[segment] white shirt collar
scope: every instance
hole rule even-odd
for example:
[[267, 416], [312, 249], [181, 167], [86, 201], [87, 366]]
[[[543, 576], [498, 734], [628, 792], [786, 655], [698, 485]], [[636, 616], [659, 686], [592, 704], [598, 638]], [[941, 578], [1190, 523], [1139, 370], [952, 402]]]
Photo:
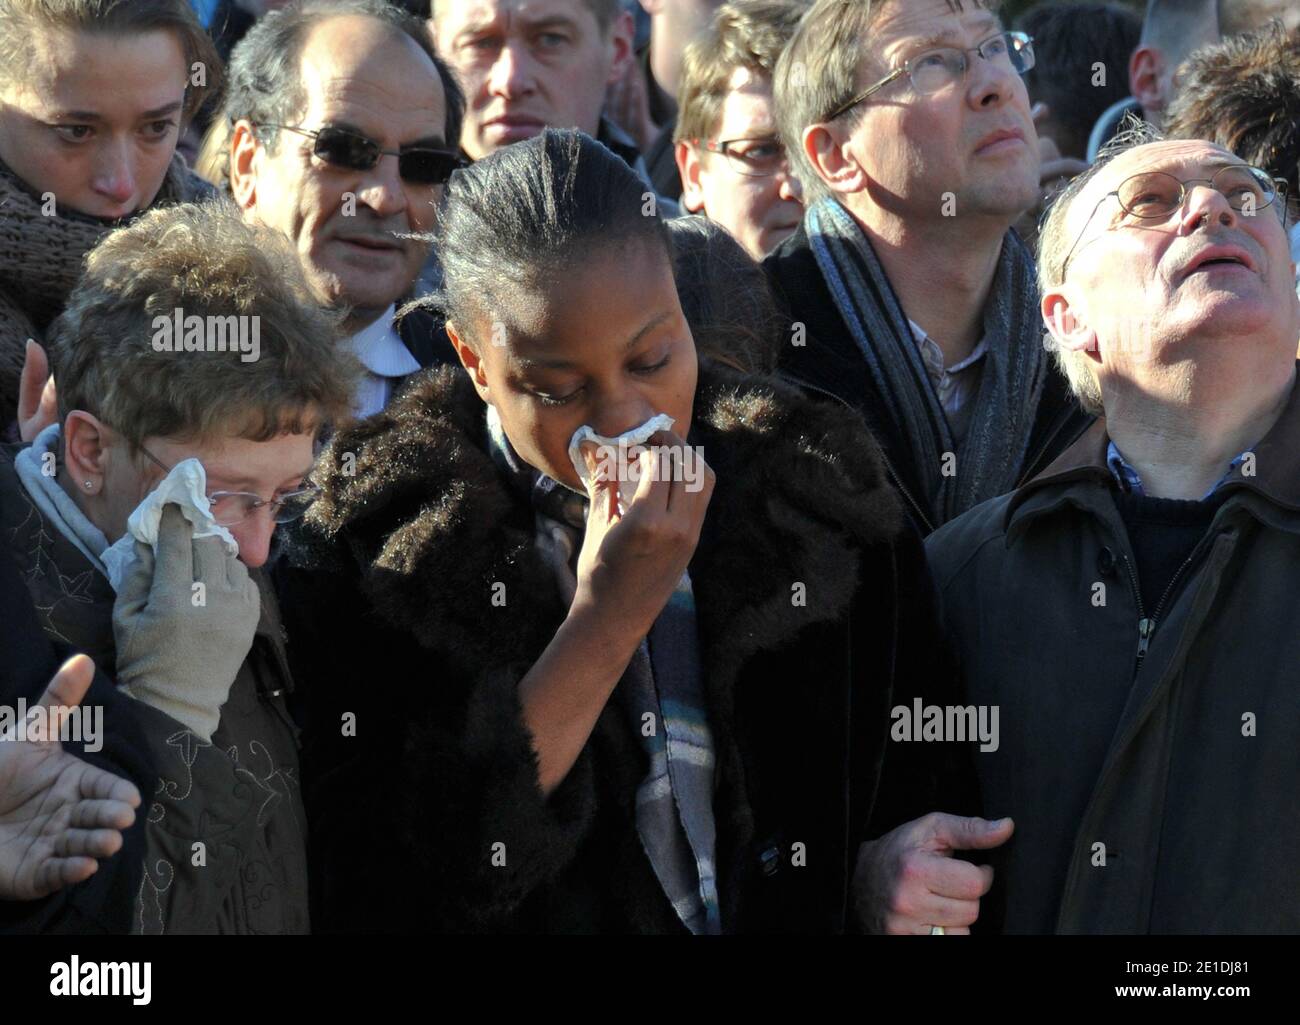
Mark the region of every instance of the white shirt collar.
[[352, 351], [370, 373], [380, 377], [392, 378], [403, 377], [416, 372], [420, 369], [419, 363], [403, 343], [393, 324], [396, 307], [393, 303], [381, 316], [352, 336], [349, 342]]
[[971, 352], [966, 358], [951, 366], [944, 368], [942, 349], [921, 327], [909, 318], [908, 322], [916, 342], [926, 357], [927, 365], [940, 374], [955, 374], [975, 364], [987, 353], [987, 336], [982, 336]]

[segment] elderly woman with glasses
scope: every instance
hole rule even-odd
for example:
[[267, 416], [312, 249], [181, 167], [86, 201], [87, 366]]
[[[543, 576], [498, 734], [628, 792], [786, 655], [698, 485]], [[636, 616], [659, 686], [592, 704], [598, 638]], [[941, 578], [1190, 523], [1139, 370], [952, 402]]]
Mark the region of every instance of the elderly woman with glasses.
[[[18, 556], [22, 575], [51, 638], [86, 652], [131, 698], [159, 776], [148, 817], [145, 876], [132, 927], [141, 932], [301, 933], [308, 929], [304, 819], [298, 789], [298, 735], [286, 701], [291, 691], [277, 604], [261, 575], [277, 524], [303, 512], [312, 492], [305, 483], [321, 428], [347, 414], [358, 365], [340, 344], [338, 319], [316, 304], [290, 245], [278, 232], [245, 224], [234, 206], [216, 202], [156, 210], [108, 236], [88, 257], [86, 272], [50, 331], [59, 383], [60, 422], [46, 428], [28, 448], [0, 455], [0, 536]], [[159, 351], [153, 332], [155, 313], [180, 309], [188, 322], [223, 327], [232, 316], [257, 322], [261, 344], [255, 361], [227, 347], [216, 329], [174, 351]]]

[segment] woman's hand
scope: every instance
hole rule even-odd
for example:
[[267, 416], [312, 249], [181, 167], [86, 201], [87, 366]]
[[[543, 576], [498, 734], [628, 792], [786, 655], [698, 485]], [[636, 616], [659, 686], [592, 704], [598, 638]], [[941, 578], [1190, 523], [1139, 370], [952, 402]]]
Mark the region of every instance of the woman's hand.
[[194, 540], [192, 527], [174, 503], [164, 506], [159, 528], [157, 557], [148, 545], [135, 542], [136, 560], [124, 578], [114, 606], [113, 625], [117, 651], [117, 673], [121, 690], [171, 716], [207, 741], [218, 726], [221, 708], [252, 645], [261, 610], [260, 592], [243, 564], [214, 536]]
[[[618, 481], [612, 479], [613, 461], [597, 462], [590, 447], [584, 450], [592, 476], [590, 509], [577, 569], [577, 589], [572, 606], [617, 625], [634, 646], [645, 636], [671, 596], [695, 552], [715, 482], [714, 472], [695, 453], [687, 453], [685, 442], [671, 430], [654, 434], [637, 460], [640, 476], [634, 497], [621, 517], [617, 510]], [[685, 461], [688, 455], [701, 463], [688, 482]]]
[[670, 432], [659, 432], [647, 442], [652, 450], [640, 455], [640, 477], [635, 495], [622, 516], [618, 512], [618, 484], [608, 464], [597, 465], [590, 452], [585, 452], [594, 480], [589, 486], [591, 503], [577, 570], [577, 588], [568, 614], [554, 638], [520, 683], [519, 697], [537, 756], [540, 789], [548, 796], [565, 778], [584, 747], [601, 712], [644, 637], [672, 595], [695, 550], [715, 481], [713, 472], [700, 460], [687, 481], [683, 439]]

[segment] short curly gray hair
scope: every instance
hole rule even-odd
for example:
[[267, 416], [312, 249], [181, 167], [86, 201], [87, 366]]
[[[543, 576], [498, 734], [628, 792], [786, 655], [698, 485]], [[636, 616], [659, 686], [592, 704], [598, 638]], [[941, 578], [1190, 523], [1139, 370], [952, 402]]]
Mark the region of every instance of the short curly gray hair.
[[[295, 250], [282, 233], [246, 222], [232, 202], [214, 198], [201, 204], [183, 204], [151, 210], [126, 227], [111, 232], [87, 255], [84, 272], [50, 331], [51, 358], [56, 377], [61, 420], [75, 409], [93, 413], [122, 433], [133, 451], [153, 436], [204, 441], [233, 434], [257, 441], [316, 428], [350, 415], [352, 395], [361, 367], [342, 342], [340, 315], [320, 307], [307, 282]], [[229, 351], [160, 351], [154, 347], [156, 317], [171, 318], [177, 309], [205, 318], [257, 317], [261, 351], [253, 362], [231, 357]]]

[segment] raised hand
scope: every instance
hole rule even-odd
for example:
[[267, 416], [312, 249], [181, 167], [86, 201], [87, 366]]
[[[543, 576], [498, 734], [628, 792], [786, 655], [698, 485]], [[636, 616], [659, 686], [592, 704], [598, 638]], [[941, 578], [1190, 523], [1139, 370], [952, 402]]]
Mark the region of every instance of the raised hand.
[[614, 621], [625, 624], [637, 643], [647, 632], [668, 601], [694, 554], [715, 482], [713, 471], [704, 465], [695, 489], [684, 479], [685, 443], [676, 433], [670, 431], [653, 434], [639, 458], [640, 478], [632, 501], [621, 517], [617, 511], [617, 482], [595, 480], [610, 467], [593, 463], [591, 450], [584, 451], [592, 471], [591, 505], [577, 569], [578, 584], [575, 605], [587, 601], [593, 609], [604, 610]]
[[148, 545], [135, 541], [136, 561], [126, 574], [116, 599], [113, 616], [119, 690], [167, 714], [208, 741], [219, 725], [221, 708], [252, 645], [261, 610], [260, 591], [246, 568], [216, 537], [193, 538], [193, 529], [175, 504], [167, 504], [162, 511], [156, 556]]
[[46, 709], [43, 735], [34, 738], [32, 724], [21, 734], [13, 730], [0, 738], [0, 899], [33, 900], [88, 879], [98, 868], [97, 859], [111, 856], [123, 846], [122, 831], [131, 825], [142, 798], [134, 784], [84, 761], [64, 749], [58, 737], [63, 720], [85, 697], [95, 672], [92, 661], [80, 654], [65, 662], [46, 689], [38, 703]]
[[43, 348], [30, 338], [27, 343], [22, 374], [20, 379], [17, 421], [21, 442], [30, 443], [49, 425], [57, 422], [57, 397], [54, 380], [49, 371], [48, 358]]
[[621, 516], [618, 510], [618, 481], [609, 477], [609, 467], [596, 464], [590, 452], [584, 452], [594, 479], [589, 485], [590, 508], [577, 568], [577, 587], [568, 615], [545, 651], [519, 684], [524, 721], [538, 757], [538, 781], [543, 793], [548, 794], [565, 778], [588, 739], [595, 722], [637, 648], [672, 595], [695, 550], [715, 478], [705, 465], [691, 475], [700, 486], [689, 485], [684, 472], [672, 472], [674, 460], [683, 459], [684, 443], [675, 433], [661, 432], [648, 440], [649, 450], [640, 456], [640, 476], [635, 493]]

